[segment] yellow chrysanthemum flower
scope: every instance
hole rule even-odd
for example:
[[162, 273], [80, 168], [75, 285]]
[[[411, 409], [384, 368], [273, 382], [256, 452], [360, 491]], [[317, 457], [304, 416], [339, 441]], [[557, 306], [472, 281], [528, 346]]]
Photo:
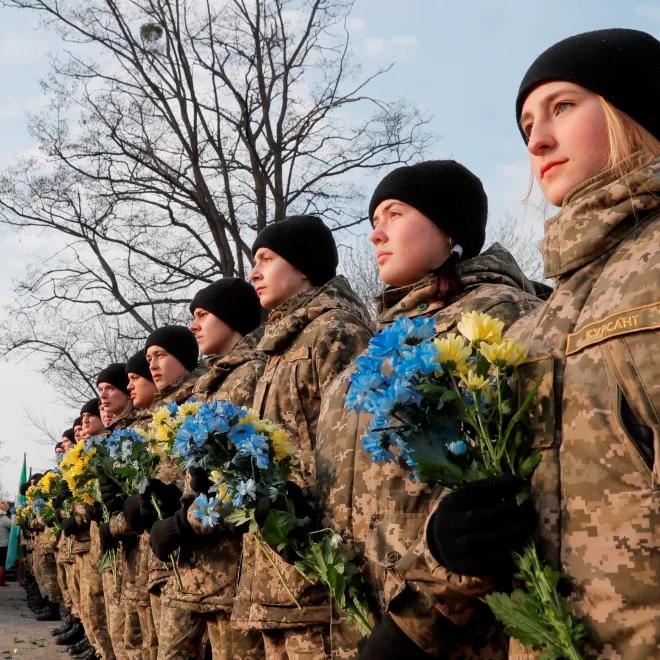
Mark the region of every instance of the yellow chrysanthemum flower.
[[434, 343], [439, 353], [437, 359], [440, 364], [446, 368], [460, 372], [465, 371], [467, 367], [466, 362], [471, 354], [471, 350], [463, 337], [451, 332], [442, 339], [436, 339]]
[[38, 485], [45, 493], [51, 494], [52, 491], [57, 480], [57, 475], [52, 472], [48, 472], [39, 480]]
[[274, 454], [274, 458], [278, 463], [295, 454], [295, 448], [290, 442], [288, 434], [281, 428], [276, 428], [270, 433], [270, 438]]
[[488, 384], [488, 379], [477, 374], [475, 370], [471, 369], [465, 374], [461, 375], [461, 380], [470, 390], [475, 391], [481, 390], [483, 388]]
[[221, 471], [215, 470], [209, 474], [209, 478], [217, 487], [216, 495], [220, 501], [224, 503], [230, 501], [230, 498], [228, 494], [228, 488]]
[[38, 489], [36, 485], [33, 485], [29, 486], [26, 492], [26, 497], [27, 501], [31, 503], [32, 502], [37, 498]]
[[180, 405], [178, 411], [177, 418], [177, 422], [182, 423], [187, 416], [195, 415], [197, 413], [200, 406], [200, 402], [195, 401], [193, 402], [187, 402]]
[[260, 418], [257, 412], [253, 409], [249, 409], [244, 416], [239, 418], [239, 423], [250, 423], [256, 425], [263, 421]]
[[169, 410], [165, 407], [161, 407], [153, 414], [152, 421], [152, 427], [158, 427], [162, 426], [165, 422], [170, 420], [170, 414]]
[[480, 347], [480, 351], [489, 362], [498, 367], [517, 366], [524, 362], [527, 357], [527, 348], [518, 344], [508, 339], [494, 344], [483, 343]]
[[457, 326], [460, 333], [472, 343], [483, 341], [491, 343], [498, 342], [502, 339], [502, 332], [504, 328], [504, 323], [498, 319], [482, 312], [472, 311], [463, 314]]

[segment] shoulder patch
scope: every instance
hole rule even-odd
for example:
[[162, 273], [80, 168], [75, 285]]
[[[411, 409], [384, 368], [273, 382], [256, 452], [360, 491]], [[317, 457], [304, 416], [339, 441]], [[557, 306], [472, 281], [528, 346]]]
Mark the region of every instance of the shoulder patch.
[[589, 346], [606, 340], [613, 337], [626, 334], [660, 328], [660, 300], [648, 305], [620, 311], [598, 320], [587, 324], [567, 337], [566, 355], [571, 355]]
[[289, 351], [283, 355], [283, 360], [286, 362], [293, 362], [298, 360], [311, 359], [311, 348], [306, 346], [293, 350]]

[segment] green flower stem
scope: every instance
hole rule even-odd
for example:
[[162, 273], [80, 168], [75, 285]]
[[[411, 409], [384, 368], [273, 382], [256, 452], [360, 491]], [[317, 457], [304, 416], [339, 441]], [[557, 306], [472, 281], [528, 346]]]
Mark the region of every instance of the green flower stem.
[[[177, 561], [172, 552], [169, 557], [170, 566], [175, 577], [176, 582], [179, 589], [181, 592], [183, 590], [183, 586], [182, 582], [178, 568]], [[152, 494], [150, 499], [153, 506], [160, 520], [163, 520], [162, 512], [155, 496]]]
[[254, 537], [262, 552], [276, 572], [281, 583], [299, 610], [303, 609], [291, 590], [282, 572], [272, 557], [270, 550], [261, 537], [261, 535], [257, 532]]
[[554, 588], [549, 584], [539, 558], [535, 544], [530, 544], [525, 550], [522, 557], [515, 562], [518, 567], [522, 564], [529, 565], [529, 570], [524, 573], [531, 579], [530, 586], [538, 595], [542, 604], [544, 617], [550, 623], [556, 634], [563, 652], [568, 660], [583, 660], [583, 656], [574, 645], [571, 633], [563, 619], [559, 602], [560, 597]]

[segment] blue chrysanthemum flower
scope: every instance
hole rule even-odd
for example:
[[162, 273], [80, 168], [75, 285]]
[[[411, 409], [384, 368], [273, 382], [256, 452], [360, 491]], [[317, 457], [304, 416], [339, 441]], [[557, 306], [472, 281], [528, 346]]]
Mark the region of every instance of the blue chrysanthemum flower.
[[468, 451], [468, 446], [466, 442], [462, 440], [455, 440], [448, 443], [447, 446], [450, 452], [456, 456], [462, 456]]
[[178, 408], [179, 408], [178, 404], [174, 402], [167, 402], [166, 407], [172, 417], [176, 416], [178, 412]]
[[200, 521], [203, 528], [208, 528], [217, 526], [221, 519], [221, 515], [218, 510], [221, 504], [218, 498], [214, 497], [210, 499], [204, 494], [200, 494], [193, 502], [193, 516]]
[[256, 500], [256, 482], [251, 478], [244, 481], [241, 481], [237, 484], [236, 491], [232, 500], [233, 506], [237, 508], [241, 507], [246, 499]]

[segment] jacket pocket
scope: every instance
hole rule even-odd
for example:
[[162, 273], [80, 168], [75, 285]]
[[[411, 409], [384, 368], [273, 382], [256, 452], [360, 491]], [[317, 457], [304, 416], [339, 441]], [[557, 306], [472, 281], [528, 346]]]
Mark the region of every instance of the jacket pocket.
[[519, 402], [520, 404], [538, 382], [539, 388], [534, 401], [530, 410], [530, 429], [533, 435], [532, 447], [538, 449], [551, 448], [555, 443], [555, 434], [558, 421], [554, 387], [555, 357], [548, 355], [531, 360], [523, 364], [518, 368], [519, 390]]
[[[317, 585], [313, 585], [301, 575], [299, 571], [287, 563], [270, 547], [262, 548], [255, 541], [255, 553], [254, 572], [252, 592], [252, 601], [265, 606], [277, 606], [296, 607], [292, 595], [301, 606], [321, 603], [327, 601], [327, 593], [324, 588]], [[273, 567], [274, 563], [278, 570]]]
[[402, 557], [415, 545], [428, 516], [427, 513], [404, 513], [376, 514], [371, 517], [365, 548], [365, 555], [368, 560], [387, 570], [393, 570]]

